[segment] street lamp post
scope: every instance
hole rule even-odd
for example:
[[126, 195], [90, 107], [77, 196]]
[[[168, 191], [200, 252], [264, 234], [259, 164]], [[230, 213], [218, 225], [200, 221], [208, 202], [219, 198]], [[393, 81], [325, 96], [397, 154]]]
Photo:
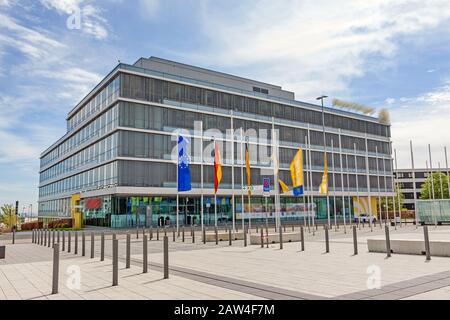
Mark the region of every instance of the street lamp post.
[[[324, 155], [324, 164], [326, 160], [327, 162], [326, 142], [325, 124], [324, 109], [324, 99], [328, 98], [328, 96], [324, 95], [323, 95], [315, 99], [321, 101], [322, 113], [322, 119], [323, 135]], [[328, 195], [328, 178], [327, 180], [327, 189], [326, 193], [327, 213], [327, 219], [329, 229], [331, 227], [330, 214], [329, 193]]]

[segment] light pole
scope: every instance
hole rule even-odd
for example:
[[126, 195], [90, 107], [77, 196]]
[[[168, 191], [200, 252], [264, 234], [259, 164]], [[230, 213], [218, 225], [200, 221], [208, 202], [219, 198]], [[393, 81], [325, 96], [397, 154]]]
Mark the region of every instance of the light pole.
[[[328, 98], [328, 96], [324, 95], [323, 95], [315, 99], [321, 101], [322, 113], [322, 119], [323, 135], [324, 155], [324, 165], [327, 160], [326, 143], [325, 123], [324, 110], [324, 99]], [[329, 200], [328, 187], [328, 176], [327, 178], [326, 201], [327, 205], [327, 217], [328, 227], [331, 227], [330, 216]], [[334, 173], [333, 171], [333, 175], [334, 177]], [[341, 191], [344, 192], [344, 190]]]

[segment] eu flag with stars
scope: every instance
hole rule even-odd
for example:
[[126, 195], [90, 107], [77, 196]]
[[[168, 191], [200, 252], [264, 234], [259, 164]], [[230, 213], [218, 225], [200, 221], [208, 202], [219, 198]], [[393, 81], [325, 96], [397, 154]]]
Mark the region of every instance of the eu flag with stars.
[[191, 190], [191, 179], [189, 162], [190, 160], [188, 154], [188, 146], [190, 142], [188, 139], [181, 136], [179, 136], [178, 141], [178, 192], [185, 192]]

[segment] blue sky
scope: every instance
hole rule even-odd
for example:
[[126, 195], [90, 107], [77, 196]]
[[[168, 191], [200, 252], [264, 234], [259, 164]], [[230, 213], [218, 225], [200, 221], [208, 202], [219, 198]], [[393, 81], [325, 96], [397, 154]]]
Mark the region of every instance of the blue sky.
[[[116, 65], [118, 60], [131, 64], [142, 56], [157, 56], [277, 84], [295, 92], [298, 100], [313, 102], [316, 96], [323, 94], [369, 105], [378, 108], [388, 107], [391, 115], [394, 147], [398, 150], [399, 167], [407, 167], [409, 163], [409, 140], [414, 139], [417, 166], [425, 166], [427, 143], [432, 144], [434, 166], [439, 160], [444, 167], [443, 146], [449, 145], [450, 95], [450, 4], [447, 0], [395, 1], [332, 0], [298, 1], [139, 0], [134, 1], [116, 0], [91, 1], [84, 0], [0, 0], [0, 204], [21, 200], [21, 206], [32, 204], [36, 209], [39, 160], [39, 154], [65, 132], [65, 115], [104, 76]], [[80, 12], [80, 28], [68, 28], [66, 21]]]

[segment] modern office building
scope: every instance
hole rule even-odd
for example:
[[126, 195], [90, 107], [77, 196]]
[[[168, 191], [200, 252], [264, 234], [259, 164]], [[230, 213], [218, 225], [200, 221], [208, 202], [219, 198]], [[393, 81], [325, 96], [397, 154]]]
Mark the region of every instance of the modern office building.
[[[292, 93], [278, 86], [162, 59], [152, 57], [139, 59], [134, 65], [120, 63], [85, 97], [67, 115], [67, 133], [41, 154], [39, 196], [39, 216], [43, 218], [79, 216], [85, 223], [122, 227], [138, 223], [150, 225], [162, 218], [174, 223], [176, 215], [177, 182], [177, 167], [172, 157], [177, 135], [174, 130], [182, 128], [191, 140], [193, 149], [202, 145], [207, 149], [213, 139], [222, 143], [223, 162], [223, 179], [217, 195], [217, 210], [220, 221], [230, 222], [235, 211], [235, 221], [240, 222], [243, 200], [245, 212], [274, 211], [274, 178], [270, 175], [271, 137], [274, 128], [278, 134], [280, 176], [288, 185], [291, 179], [289, 165], [299, 147], [304, 149], [304, 170], [306, 197], [295, 197], [291, 194], [281, 195], [281, 211], [294, 210], [295, 204], [312, 201], [316, 206], [315, 219], [327, 219], [330, 211], [331, 219], [371, 211], [375, 215], [377, 196], [392, 196], [393, 178], [390, 133], [390, 126], [371, 116], [297, 101]], [[207, 157], [192, 155], [191, 161], [192, 191], [179, 194], [179, 220], [181, 224], [199, 223], [203, 196], [204, 224], [214, 224], [213, 161]], [[251, 159], [251, 183], [254, 187], [249, 209], [247, 193], [242, 191], [242, 183], [247, 184], [242, 168], [242, 146], [245, 139], [256, 156]], [[319, 193], [319, 186], [322, 180], [324, 147], [322, 112], [324, 116], [329, 180], [329, 212], [327, 208], [327, 197]], [[264, 177], [269, 177], [272, 189], [269, 198], [265, 198], [261, 189]], [[196, 130], [200, 122], [201, 131]]]
[[[394, 173], [394, 181], [405, 198], [403, 207], [409, 210], [415, 210], [414, 195], [414, 181], [415, 183], [416, 199], [420, 199], [422, 186], [423, 184], [430, 175], [431, 174], [430, 169], [421, 169], [397, 169]], [[449, 174], [449, 169], [441, 168], [441, 170], [433, 168], [433, 172], [441, 172], [445, 174]]]

